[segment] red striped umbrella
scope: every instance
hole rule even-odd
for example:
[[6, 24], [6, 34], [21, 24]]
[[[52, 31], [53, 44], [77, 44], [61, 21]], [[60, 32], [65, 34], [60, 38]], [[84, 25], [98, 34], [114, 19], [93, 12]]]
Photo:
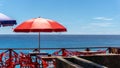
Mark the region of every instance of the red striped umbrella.
[[53, 20], [41, 18], [35, 18], [25, 21], [19, 25], [14, 29], [14, 32], [39, 32], [39, 45], [38, 43], [39, 47], [39, 51], [40, 49], [40, 32], [66, 32], [67, 30], [64, 26]]

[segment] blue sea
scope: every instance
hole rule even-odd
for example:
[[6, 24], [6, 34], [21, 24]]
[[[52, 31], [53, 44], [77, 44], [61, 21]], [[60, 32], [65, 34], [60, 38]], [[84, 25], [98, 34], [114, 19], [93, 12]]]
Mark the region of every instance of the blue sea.
[[[98, 46], [120, 46], [120, 35], [40, 35], [40, 42], [41, 48], [51, 48], [66, 47], [83, 47]], [[35, 47], [33, 48], [38, 47], [38, 35], [0, 35], [0, 46], [1, 44], [0, 48], [25, 48], [23, 47], [28, 48], [26, 47], [30, 48]]]
[[[40, 47], [43, 48], [70, 48], [77, 47], [75, 48], [80, 47], [103, 47], [105, 46], [110, 47], [108, 46], [113, 47], [119, 47], [120, 45], [120, 35], [63, 35], [59, 34], [61, 35], [40, 35]], [[27, 34], [29, 35], [0, 35], [0, 48], [38, 48], [38, 35], [31, 35]], [[43, 52], [45, 52], [44, 50]]]

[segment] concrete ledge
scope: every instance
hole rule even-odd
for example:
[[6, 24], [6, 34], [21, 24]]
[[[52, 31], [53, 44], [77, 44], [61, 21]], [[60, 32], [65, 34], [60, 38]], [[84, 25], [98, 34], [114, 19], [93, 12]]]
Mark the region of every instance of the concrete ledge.
[[79, 56], [79, 57], [93, 62], [101, 65], [107, 66], [109, 68], [120, 68], [120, 55], [117, 55], [112, 54], [108, 55], [102, 55], [88, 56]]
[[57, 57], [56, 60], [56, 68], [84, 68], [79, 65], [73, 63], [69, 61], [68, 61], [65, 59], [61, 57]]
[[100, 65], [91, 61], [77, 57], [78, 56], [74, 56], [72, 57], [74, 61], [74, 63], [75, 63], [82, 66], [82, 67], [87, 68], [108, 68], [102, 65]]

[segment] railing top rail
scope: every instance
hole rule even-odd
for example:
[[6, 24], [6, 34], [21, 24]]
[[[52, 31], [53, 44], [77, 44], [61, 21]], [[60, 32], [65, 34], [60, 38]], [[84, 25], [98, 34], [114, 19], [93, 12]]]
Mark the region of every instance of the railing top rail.
[[[72, 48], [68, 47], [70, 48], [40, 48], [40, 50], [52, 50], [65, 49], [84, 49], [88, 48], [92, 49], [105, 48], [120, 48], [120, 47], [70, 47]], [[30, 50], [39, 49], [37, 48], [0, 48], [0, 50], [6, 50], [10, 49], [17, 50]]]

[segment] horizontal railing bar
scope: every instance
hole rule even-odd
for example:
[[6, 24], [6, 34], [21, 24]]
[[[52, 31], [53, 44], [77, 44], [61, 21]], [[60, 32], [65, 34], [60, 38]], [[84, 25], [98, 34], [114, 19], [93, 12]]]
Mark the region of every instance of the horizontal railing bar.
[[[92, 49], [99, 48], [120, 48], [120, 47], [72, 47], [70, 48], [64, 48], [65, 49], [84, 49], [88, 48]], [[30, 50], [39, 49], [37, 48], [0, 48], [0, 50], [6, 50], [10, 49], [17, 50]], [[62, 48], [40, 48], [40, 50], [53, 50], [64, 49]]]

